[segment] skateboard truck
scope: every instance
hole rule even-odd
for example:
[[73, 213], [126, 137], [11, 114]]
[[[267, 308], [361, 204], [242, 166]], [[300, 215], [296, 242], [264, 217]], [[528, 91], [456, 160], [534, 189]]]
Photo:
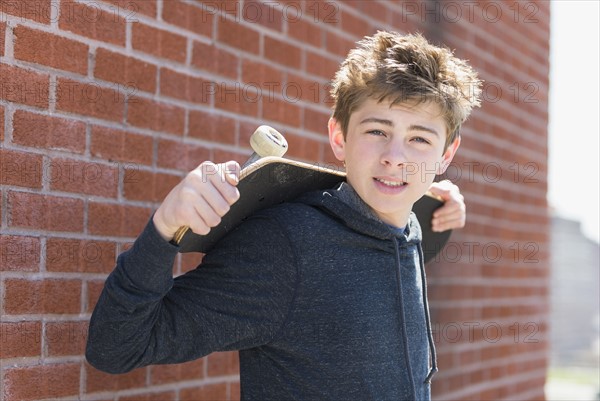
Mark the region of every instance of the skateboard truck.
[[[272, 156], [281, 157], [288, 151], [288, 145], [284, 136], [272, 127], [265, 125], [260, 125], [251, 136], [250, 140], [250, 144], [254, 152], [252, 154], [240, 168], [243, 169], [262, 158]], [[178, 244], [189, 229], [189, 226], [181, 226], [175, 233], [171, 242]]]

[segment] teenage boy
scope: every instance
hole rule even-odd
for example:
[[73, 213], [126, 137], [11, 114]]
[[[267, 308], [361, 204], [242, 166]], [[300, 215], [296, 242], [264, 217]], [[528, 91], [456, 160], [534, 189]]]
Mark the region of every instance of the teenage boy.
[[[410, 208], [430, 187], [436, 174], [443, 173], [460, 145], [459, 128], [478, 101], [480, 82], [472, 69], [445, 49], [432, 46], [421, 36], [381, 32], [363, 39], [343, 63], [333, 82], [334, 113], [328, 124], [330, 144], [336, 157], [346, 165], [347, 181], [334, 189], [306, 194], [300, 198], [253, 215], [208, 253], [198, 268], [174, 279], [171, 271], [178, 247], [169, 243], [178, 227], [186, 224], [201, 235], [215, 226], [239, 196], [235, 186], [239, 169], [237, 163], [202, 164], [169, 193], [131, 249], [120, 255], [92, 316], [86, 356], [92, 365], [107, 372], [118, 373], [151, 364], [177, 363], [196, 359], [215, 351], [239, 350], [242, 400], [429, 400], [431, 375], [437, 370], [428, 309], [420, 227]], [[440, 191], [453, 200], [439, 220], [449, 219], [450, 228], [464, 224], [463, 202], [451, 187]], [[207, 167], [220, 173], [206, 175]]]

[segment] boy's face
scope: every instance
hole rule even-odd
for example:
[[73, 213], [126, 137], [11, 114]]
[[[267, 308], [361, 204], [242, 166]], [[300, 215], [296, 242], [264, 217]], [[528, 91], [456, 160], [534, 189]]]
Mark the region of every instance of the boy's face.
[[413, 205], [428, 189], [437, 174], [442, 174], [450, 163], [460, 143], [460, 137], [444, 151], [447, 129], [439, 107], [434, 103], [424, 103], [413, 106], [409, 104], [402, 104], [390, 106], [390, 102], [384, 101], [380, 103], [369, 98], [351, 115], [345, 139], [339, 122], [332, 118], [329, 122], [329, 140], [336, 158], [345, 163], [348, 181], [358, 194], [374, 211], [381, 220], [396, 227], [405, 227]]

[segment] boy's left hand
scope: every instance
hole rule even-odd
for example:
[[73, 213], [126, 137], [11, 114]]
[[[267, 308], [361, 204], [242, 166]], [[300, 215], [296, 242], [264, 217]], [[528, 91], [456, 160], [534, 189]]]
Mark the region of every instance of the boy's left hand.
[[466, 216], [466, 208], [463, 196], [456, 185], [445, 179], [444, 181], [432, 183], [429, 189], [431, 193], [440, 197], [444, 200], [445, 204], [434, 212], [432, 222], [432, 229], [435, 233], [452, 229], [461, 228], [465, 226]]

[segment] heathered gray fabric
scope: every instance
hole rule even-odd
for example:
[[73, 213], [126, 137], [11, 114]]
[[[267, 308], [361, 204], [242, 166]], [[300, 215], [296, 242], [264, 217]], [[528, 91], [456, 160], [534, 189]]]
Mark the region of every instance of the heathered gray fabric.
[[151, 221], [129, 251], [120, 255], [115, 269], [109, 277], [91, 319], [86, 355], [89, 362], [98, 369], [112, 373], [120, 373], [151, 364], [177, 363], [196, 359], [215, 351], [240, 350], [240, 377], [243, 400], [261, 401], [310, 400], [430, 400], [430, 389], [425, 380], [429, 370], [429, 349], [423, 275], [419, 267], [420, 228], [415, 217], [411, 216], [406, 234], [393, 230], [378, 220], [349, 186], [344, 184], [336, 190], [312, 193], [297, 200], [259, 213], [247, 220], [205, 257], [197, 269], [173, 279], [171, 269], [178, 248], [161, 239]]

